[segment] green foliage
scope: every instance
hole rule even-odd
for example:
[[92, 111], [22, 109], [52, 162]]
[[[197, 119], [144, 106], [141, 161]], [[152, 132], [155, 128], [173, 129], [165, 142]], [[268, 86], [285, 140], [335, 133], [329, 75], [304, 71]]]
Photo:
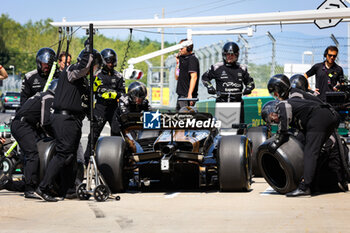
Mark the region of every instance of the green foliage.
[[[16, 73], [20, 73], [24, 74], [36, 68], [35, 57], [38, 50], [43, 47], [50, 47], [56, 51], [58, 47], [58, 29], [50, 25], [51, 19], [42, 20], [37, 22], [28, 21], [26, 24], [22, 25], [9, 18], [7, 14], [2, 14], [0, 18], [0, 62], [7, 70], [10, 64], [16, 66]], [[161, 47], [160, 43], [146, 38], [143, 40], [135, 41], [131, 40], [127, 55], [126, 52], [128, 44], [128, 40], [122, 41], [118, 39], [114, 39], [108, 38], [101, 34], [97, 33], [94, 37], [94, 47], [99, 51], [108, 48], [114, 49], [118, 55], [118, 64], [116, 68], [119, 72], [126, 55], [126, 59], [123, 68], [127, 68], [127, 60], [133, 57], [137, 57], [160, 49]], [[77, 37], [74, 34], [69, 46], [69, 52], [72, 56], [72, 61], [76, 63], [76, 59], [83, 47], [86, 36], [81, 38]], [[135, 65], [135, 68], [144, 71], [144, 76], [142, 82], [146, 83], [147, 79], [147, 72], [148, 68], [145, 62], [143, 62]], [[160, 57], [157, 57], [150, 60], [154, 66], [160, 66]], [[61, 51], [66, 51], [66, 40], [63, 40]], [[165, 43], [165, 48], [173, 44]], [[129, 80], [126, 83], [126, 85], [133, 81]]]
[[[271, 76], [271, 63], [267, 64], [259, 65], [253, 63], [249, 63], [248, 71], [251, 77], [253, 77], [255, 83], [255, 87], [258, 88], [266, 88], [267, 83]], [[283, 66], [277, 65], [275, 67], [275, 71], [279, 70], [280, 71], [282, 70], [283, 72]], [[277, 73], [281, 73], [279, 72], [274, 72]]]

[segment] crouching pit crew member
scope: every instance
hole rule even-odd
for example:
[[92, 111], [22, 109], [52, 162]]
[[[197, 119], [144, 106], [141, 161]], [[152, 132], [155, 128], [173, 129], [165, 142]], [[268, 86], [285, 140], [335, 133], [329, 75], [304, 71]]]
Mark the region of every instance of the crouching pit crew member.
[[127, 94], [124, 94], [120, 97], [119, 102], [119, 106], [116, 110], [114, 114], [115, 121], [113, 121], [113, 131], [117, 133], [115, 134], [119, 136], [121, 135], [120, 129], [121, 125], [125, 120], [127, 112], [128, 113], [134, 112], [137, 113], [144, 111], [151, 111], [151, 107], [148, 100], [146, 99], [147, 95], [147, 90], [146, 86], [142, 83], [137, 81], [135, 81], [128, 86], [128, 90]]
[[[37, 142], [40, 137], [43, 133], [47, 133], [48, 135], [52, 135], [52, 129], [50, 123], [50, 118], [53, 100], [58, 80], [56, 79], [51, 82], [47, 91], [36, 94], [27, 100], [17, 112], [11, 126], [11, 133], [18, 143], [24, 154], [24, 181], [14, 181], [7, 177], [6, 183], [3, 187], [10, 191], [24, 191], [24, 198], [39, 198], [34, 192], [39, 183], [39, 156], [36, 142]], [[4, 182], [6, 178], [2, 178], [3, 182]]]
[[339, 124], [339, 116], [333, 109], [319, 101], [294, 97], [287, 99], [290, 91], [290, 83], [288, 78], [284, 75], [275, 75], [268, 81], [268, 91], [281, 102], [277, 103], [275, 110], [268, 114], [267, 121], [271, 122], [278, 123], [278, 130], [276, 134], [276, 141], [270, 144], [270, 151], [274, 152], [281, 145], [288, 140], [288, 131], [289, 125], [301, 131], [305, 136], [304, 159], [304, 169], [303, 178], [297, 189], [286, 194], [287, 197], [292, 197], [310, 195], [311, 191], [310, 188], [314, 178], [318, 159], [323, 145], [330, 136], [337, 128]]
[[94, 121], [95, 121], [93, 133], [93, 142], [91, 142], [90, 134], [89, 133], [87, 147], [84, 155], [85, 159], [85, 164], [88, 164], [91, 153], [91, 143], [95, 144], [101, 132], [107, 121], [111, 127], [111, 136], [115, 136], [117, 133], [113, 131], [112, 123], [115, 118], [113, 118], [114, 113], [118, 106], [118, 100], [121, 95], [125, 93], [125, 87], [124, 80], [121, 74], [113, 69], [117, 66], [117, 53], [112, 49], [108, 48], [101, 51], [102, 61], [102, 69], [98, 72], [96, 77], [94, 81], [94, 90], [96, 101], [94, 109]]
[[63, 198], [68, 188], [74, 186], [74, 181], [73, 166], [76, 161], [76, 153], [82, 133], [82, 121], [85, 116], [83, 107], [82, 98], [88, 90], [86, 84], [86, 76], [89, 72], [92, 61], [94, 65], [94, 73], [98, 70], [102, 62], [100, 53], [96, 50], [90, 51], [88, 42], [85, 43], [85, 50], [82, 51], [79, 56], [78, 62], [65, 68], [61, 73], [57, 87], [53, 106], [54, 110], [54, 113], [52, 117], [52, 125], [56, 142], [56, 153], [53, 157], [48, 166], [47, 171], [44, 177], [36, 191], [37, 194], [47, 201], [54, 202], [58, 200], [49, 194], [54, 179], [59, 172], [63, 169], [66, 177], [64, 180], [66, 182], [65, 187], [60, 187], [63, 191]]

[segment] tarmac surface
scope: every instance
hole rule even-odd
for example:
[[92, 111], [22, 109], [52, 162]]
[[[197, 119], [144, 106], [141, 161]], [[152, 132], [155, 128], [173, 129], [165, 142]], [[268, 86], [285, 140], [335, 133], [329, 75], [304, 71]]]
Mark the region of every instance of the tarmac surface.
[[[105, 202], [97, 202], [91, 197], [88, 201], [72, 200], [66, 200], [55, 203], [49, 203], [39, 200], [25, 199], [22, 193], [11, 192], [4, 190], [0, 190], [0, 232], [130, 232], [270, 232], [350, 232], [350, 192], [344, 193], [333, 193], [314, 196], [307, 198], [288, 198], [273, 191], [263, 178], [255, 178], [250, 192], [221, 193], [216, 190], [190, 190], [186, 191], [174, 190], [170, 191], [166, 190], [131, 191], [120, 194], [121, 201], [110, 199]], [[86, 147], [88, 127], [88, 122], [84, 121], [82, 143], [84, 148]], [[0, 114], [0, 120], [8, 119], [11, 114]], [[109, 135], [109, 129], [107, 125], [101, 135]]]
[[176, 192], [150, 191], [141, 192], [137, 191], [118, 194], [121, 198], [120, 202], [110, 198], [105, 202], [96, 202], [92, 197], [87, 201], [81, 201], [76, 199], [60, 201], [55, 203], [49, 203], [39, 200], [24, 199], [23, 194], [4, 190], [0, 191], [0, 215], [1, 223], [0, 232], [350, 232], [350, 192], [325, 194], [310, 197], [288, 198], [273, 191], [268, 185], [263, 178], [254, 178], [251, 192], [221, 193], [215, 190], [196, 190]]

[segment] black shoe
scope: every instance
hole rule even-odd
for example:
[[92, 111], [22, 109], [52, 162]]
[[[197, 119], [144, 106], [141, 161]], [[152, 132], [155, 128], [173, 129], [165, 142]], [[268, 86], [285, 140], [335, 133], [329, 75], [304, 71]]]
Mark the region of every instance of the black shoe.
[[77, 199], [77, 194], [75, 193], [68, 193], [70, 194], [66, 194], [65, 198], [68, 199]]
[[298, 187], [297, 189], [286, 194], [287, 197], [292, 197], [305, 196], [309, 196], [311, 195], [311, 191], [310, 188], [307, 188], [304, 190]]
[[59, 201], [55, 198], [45, 193], [38, 187], [35, 192], [44, 200], [50, 202], [56, 202]]
[[26, 191], [25, 193], [24, 191], [24, 196], [25, 198], [34, 199], [42, 199], [33, 192], [35, 191]]
[[348, 185], [349, 184], [345, 181], [341, 182], [338, 182], [338, 186], [341, 191], [345, 192], [349, 191]]

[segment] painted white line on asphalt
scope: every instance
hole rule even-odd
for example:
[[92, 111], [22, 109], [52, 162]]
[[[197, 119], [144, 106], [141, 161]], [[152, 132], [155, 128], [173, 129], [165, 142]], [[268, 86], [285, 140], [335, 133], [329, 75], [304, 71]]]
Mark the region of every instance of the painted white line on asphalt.
[[165, 195], [165, 198], [173, 198], [179, 195], [180, 193], [181, 192], [176, 192], [171, 194]]
[[273, 188], [269, 186], [265, 191], [260, 193], [260, 195], [266, 195], [277, 194], [277, 193]]

